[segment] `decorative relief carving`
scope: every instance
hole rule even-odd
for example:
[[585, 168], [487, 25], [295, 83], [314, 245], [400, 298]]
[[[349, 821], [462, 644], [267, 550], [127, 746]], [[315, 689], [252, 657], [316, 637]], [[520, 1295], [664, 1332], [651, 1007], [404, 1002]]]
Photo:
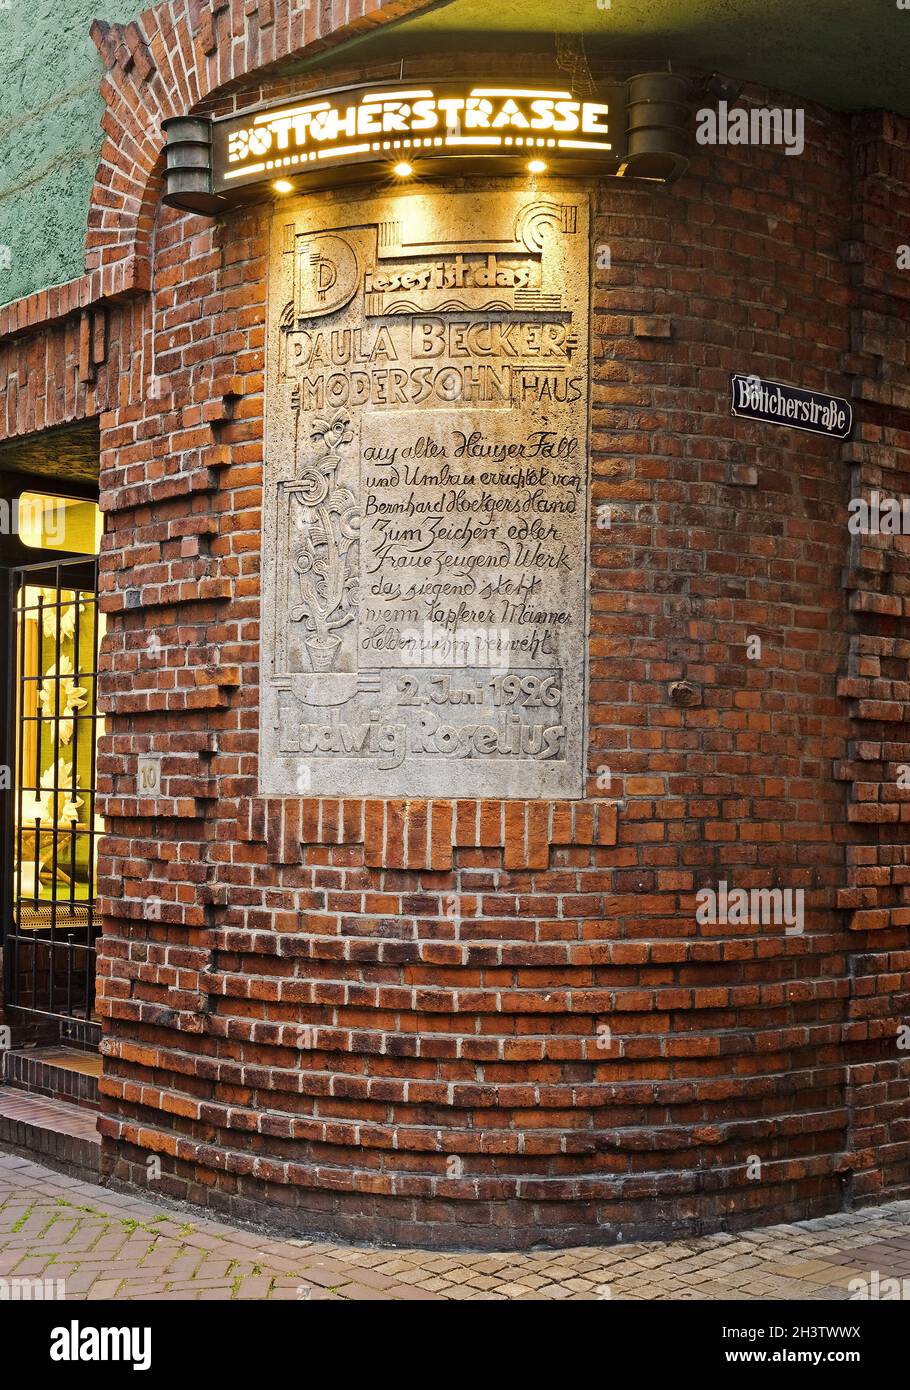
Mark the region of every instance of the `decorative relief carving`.
[[335, 313], [349, 302], [357, 290], [360, 270], [356, 254], [350, 243], [342, 236], [327, 235], [314, 237], [299, 237], [295, 280], [297, 317], [302, 320]]
[[289, 538], [291, 559], [300, 590], [301, 602], [290, 609], [290, 623], [304, 622], [307, 634], [304, 641], [314, 672], [332, 670], [343, 640], [337, 631], [356, 620], [358, 576], [351, 562], [355, 557], [360, 518], [352, 491], [335, 483], [339, 459], [337, 450], [350, 443], [353, 437], [348, 414], [339, 410], [331, 422], [319, 418], [311, 435], [328, 449], [303, 471], [289, 492], [293, 526]]
[[528, 192], [403, 193], [362, 201], [311, 197], [292, 225], [285, 204], [273, 236], [269, 346], [263, 562], [261, 781], [263, 793], [386, 796], [580, 797], [583, 793], [587, 588], [588, 208], [578, 193], [542, 199]]

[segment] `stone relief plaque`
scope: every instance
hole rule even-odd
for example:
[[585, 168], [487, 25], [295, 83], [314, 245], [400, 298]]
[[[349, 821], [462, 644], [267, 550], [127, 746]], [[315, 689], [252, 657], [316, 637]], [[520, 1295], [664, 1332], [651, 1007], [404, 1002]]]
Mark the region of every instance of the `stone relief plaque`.
[[583, 796], [587, 657], [589, 306], [588, 202], [584, 194], [551, 189], [544, 195], [528, 191], [398, 192], [358, 201], [328, 196], [278, 208], [273, 228], [269, 289], [264, 503], [260, 781], [265, 795], [533, 798]]

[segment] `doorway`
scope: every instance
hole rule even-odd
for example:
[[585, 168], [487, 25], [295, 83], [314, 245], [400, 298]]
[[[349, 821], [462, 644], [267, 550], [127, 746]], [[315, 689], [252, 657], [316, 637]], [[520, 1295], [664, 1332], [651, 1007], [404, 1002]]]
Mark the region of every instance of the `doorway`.
[[3, 493], [10, 525], [4, 539], [7, 563], [2, 575], [2, 637], [7, 659], [3, 711], [3, 903], [3, 1006], [17, 1034], [37, 1040], [92, 1045], [99, 1031], [94, 1020], [96, 942], [99, 930], [95, 908], [97, 843], [103, 828], [96, 807], [96, 749], [103, 722], [97, 710], [98, 650], [104, 627], [98, 604], [98, 560], [102, 519], [94, 496], [67, 495], [44, 478], [27, 480], [3, 477]]
[[13, 644], [9, 666], [12, 687], [6, 701], [14, 722], [8, 745], [14, 749], [11, 878], [9, 886], [9, 922], [6, 935], [7, 1005], [42, 1016], [90, 1021], [94, 1002], [96, 922], [95, 917], [95, 844], [101, 828], [95, 810], [95, 752], [99, 721], [96, 703], [98, 634], [97, 561], [70, 560], [13, 569], [11, 576], [9, 629]]

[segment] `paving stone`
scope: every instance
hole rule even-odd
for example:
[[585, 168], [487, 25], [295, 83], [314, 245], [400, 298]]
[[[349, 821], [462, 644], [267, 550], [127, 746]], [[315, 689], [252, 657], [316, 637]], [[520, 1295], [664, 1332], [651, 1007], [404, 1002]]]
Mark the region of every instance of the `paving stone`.
[[65, 1299], [339, 1301], [600, 1301], [694, 1299], [818, 1301], [849, 1298], [849, 1280], [877, 1268], [882, 1279], [910, 1275], [910, 1203], [905, 1202], [789, 1225], [662, 1244], [656, 1241], [555, 1251], [453, 1253], [343, 1245], [323, 1240], [277, 1238], [199, 1216], [152, 1196], [146, 1199], [71, 1180], [23, 1159], [0, 1155], [0, 1277], [63, 1280]]

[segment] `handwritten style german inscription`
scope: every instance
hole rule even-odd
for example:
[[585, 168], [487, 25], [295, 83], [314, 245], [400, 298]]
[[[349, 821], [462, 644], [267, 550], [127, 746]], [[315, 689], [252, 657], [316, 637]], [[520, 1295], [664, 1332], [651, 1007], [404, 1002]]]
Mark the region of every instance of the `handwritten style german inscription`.
[[260, 772], [262, 792], [280, 795], [530, 798], [580, 796], [584, 793], [588, 498], [589, 264], [588, 205], [585, 195], [550, 188], [534, 191], [399, 192], [359, 201], [324, 196], [277, 209], [272, 238], [266, 398]]

